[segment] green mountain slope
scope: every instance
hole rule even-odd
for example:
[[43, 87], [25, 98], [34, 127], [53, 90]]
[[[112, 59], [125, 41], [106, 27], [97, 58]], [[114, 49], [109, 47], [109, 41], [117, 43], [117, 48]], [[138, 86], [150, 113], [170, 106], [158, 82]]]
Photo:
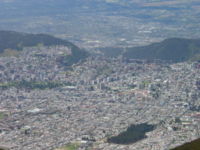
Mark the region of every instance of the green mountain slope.
[[194, 59], [198, 59], [200, 58], [196, 56], [200, 54], [200, 40], [198, 39], [188, 39], [174, 38], [170, 38], [172, 39], [167, 39], [159, 43], [154, 43], [150, 45], [146, 46], [139, 47], [127, 48], [126, 52], [122, 55], [124, 55], [124, 57], [131, 59], [144, 59], [151, 60], [158, 59], [167, 61], [180, 62], [189, 60]]
[[189, 143], [187, 143], [183, 145], [173, 149], [171, 150], [200, 150], [200, 139], [193, 141]]
[[73, 44], [65, 40], [60, 39], [46, 34], [32, 34], [22, 33], [11, 31], [0, 31], [0, 53], [2, 53], [6, 50], [4, 49], [10, 49], [18, 51], [22, 50], [25, 47], [31, 47], [39, 45], [48, 46], [61, 45], [69, 47], [72, 51], [72, 55], [68, 56], [66, 57], [68, 58], [63, 58], [62, 62], [65, 64], [70, 65], [77, 62], [82, 59], [86, 57], [88, 54], [84, 51], [79, 48]]

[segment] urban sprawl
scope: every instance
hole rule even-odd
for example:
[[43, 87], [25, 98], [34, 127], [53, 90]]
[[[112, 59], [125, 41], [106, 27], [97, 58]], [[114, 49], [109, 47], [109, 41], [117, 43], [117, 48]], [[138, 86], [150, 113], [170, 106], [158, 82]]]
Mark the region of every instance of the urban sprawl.
[[[56, 150], [70, 143], [79, 145], [78, 150], [155, 150], [167, 150], [200, 137], [200, 62], [188, 62], [172, 64], [159, 61], [152, 62], [139, 60], [126, 60], [122, 58], [108, 58], [101, 56], [91, 56], [75, 65], [70, 68], [63, 65], [59, 60], [66, 54], [71, 54], [69, 47], [57, 46], [53, 47], [27, 48], [21, 52], [19, 56], [15, 57], [0, 57], [0, 144], [14, 150]], [[155, 125], [155, 129], [147, 133], [144, 139], [128, 145], [119, 145], [107, 142], [107, 138], [117, 135], [124, 131], [131, 125], [135, 125], [145, 123]]]

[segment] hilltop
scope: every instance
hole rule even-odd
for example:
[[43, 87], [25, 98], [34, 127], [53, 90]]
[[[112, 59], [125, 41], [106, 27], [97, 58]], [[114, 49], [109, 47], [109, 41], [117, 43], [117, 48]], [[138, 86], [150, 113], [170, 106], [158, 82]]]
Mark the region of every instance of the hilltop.
[[10, 49], [13, 51], [19, 51], [23, 50], [23, 48], [27, 47], [44, 46], [51, 46], [60, 45], [65, 46], [71, 49], [72, 54], [67, 56], [68, 57], [64, 59], [61, 61], [65, 64], [71, 65], [71, 64], [75, 63], [84, 58], [88, 55], [87, 54], [84, 50], [82, 50], [75, 45], [70, 42], [52, 36], [47, 34], [31, 34], [18, 32], [10, 31], [0, 31], [0, 53], [3, 53], [6, 49]]
[[146, 46], [138, 47], [127, 48], [125, 53], [122, 55], [126, 58], [131, 59], [142, 59], [153, 60], [157, 59], [167, 61], [177, 62], [181, 62], [190, 60], [194, 60], [199, 59], [200, 51], [200, 39], [190, 39], [174, 38], [170, 38], [158, 43], [154, 43]]

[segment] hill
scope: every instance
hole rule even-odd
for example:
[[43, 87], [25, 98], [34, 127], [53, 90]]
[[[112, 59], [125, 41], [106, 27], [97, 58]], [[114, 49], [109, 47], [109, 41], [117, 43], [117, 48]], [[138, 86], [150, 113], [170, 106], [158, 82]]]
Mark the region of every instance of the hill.
[[187, 143], [183, 145], [173, 149], [171, 150], [199, 150], [200, 148], [200, 139], [198, 139], [189, 143]]
[[6, 49], [10, 49], [18, 51], [23, 50], [24, 47], [32, 47], [40, 45], [47, 46], [61, 45], [69, 47], [72, 51], [72, 55], [68, 56], [67, 57], [65, 60], [62, 60], [64, 64], [66, 64], [70, 65], [79, 61], [87, 56], [87, 53], [76, 46], [70, 42], [54, 37], [50, 35], [44, 34], [33, 34], [23, 33], [11, 31], [0, 31], [0, 53], [3, 53]]
[[127, 48], [125, 53], [122, 55], [126, 58], [131, 59], [144, 59], [151, 60], [158, 59], [166, 61], [179, 62], [191, 60], [195, 59], [199, 59], [200, 49], [200, 39], [188, 39], [174, 38], [170, 38], [172, 39], [167, 39], [163, 41], [158, 43], [154, 43], [150, 45], [146, 46], [138, 47]]

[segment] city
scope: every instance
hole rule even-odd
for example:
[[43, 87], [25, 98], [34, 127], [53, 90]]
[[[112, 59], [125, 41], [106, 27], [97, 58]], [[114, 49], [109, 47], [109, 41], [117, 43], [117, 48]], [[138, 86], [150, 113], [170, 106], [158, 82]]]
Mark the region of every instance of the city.
[[[198, 75], [200, 72], [200, 62], [185, 62], [173, 64], [167, 63], [160, 61], [150, 62], [143, 60], [128, 60], [121, 58], [109, 58], [101, 56], [91, 56], [67, 69], [58, 60], [64, 53], [70, 54], [70, 48], [62, 46], [53, 46], [55, 47], [25, 48], [18, 57], [0, 57], [0, 74], [1, 78], [0, 91], [0, 145], [4, 145], [14, 150], [49, 149], [56, 150], [70, 143], [79, 144], [77, 149], [84, 150], [88, 149], [111, 150], [136, 150], [140, 149], [157, 150], [167, 150], [199, 137], [200, 119], [200, 84], [199, 86], [200, 79]], [[126, 130], [131, 124], [140, 124], [145, 123], [156, 125], [153, 131], [146, 133], [146, 138], [132, 144], [126, 145], [118, 145], [106, 142], [108, 138]], [[24, 86], [18, 86], [12, 82], [20, 82], [23, 80], [30, 84], [37, 83], [63, 83], [58, 85], [54, 88], [24, 88]]]

